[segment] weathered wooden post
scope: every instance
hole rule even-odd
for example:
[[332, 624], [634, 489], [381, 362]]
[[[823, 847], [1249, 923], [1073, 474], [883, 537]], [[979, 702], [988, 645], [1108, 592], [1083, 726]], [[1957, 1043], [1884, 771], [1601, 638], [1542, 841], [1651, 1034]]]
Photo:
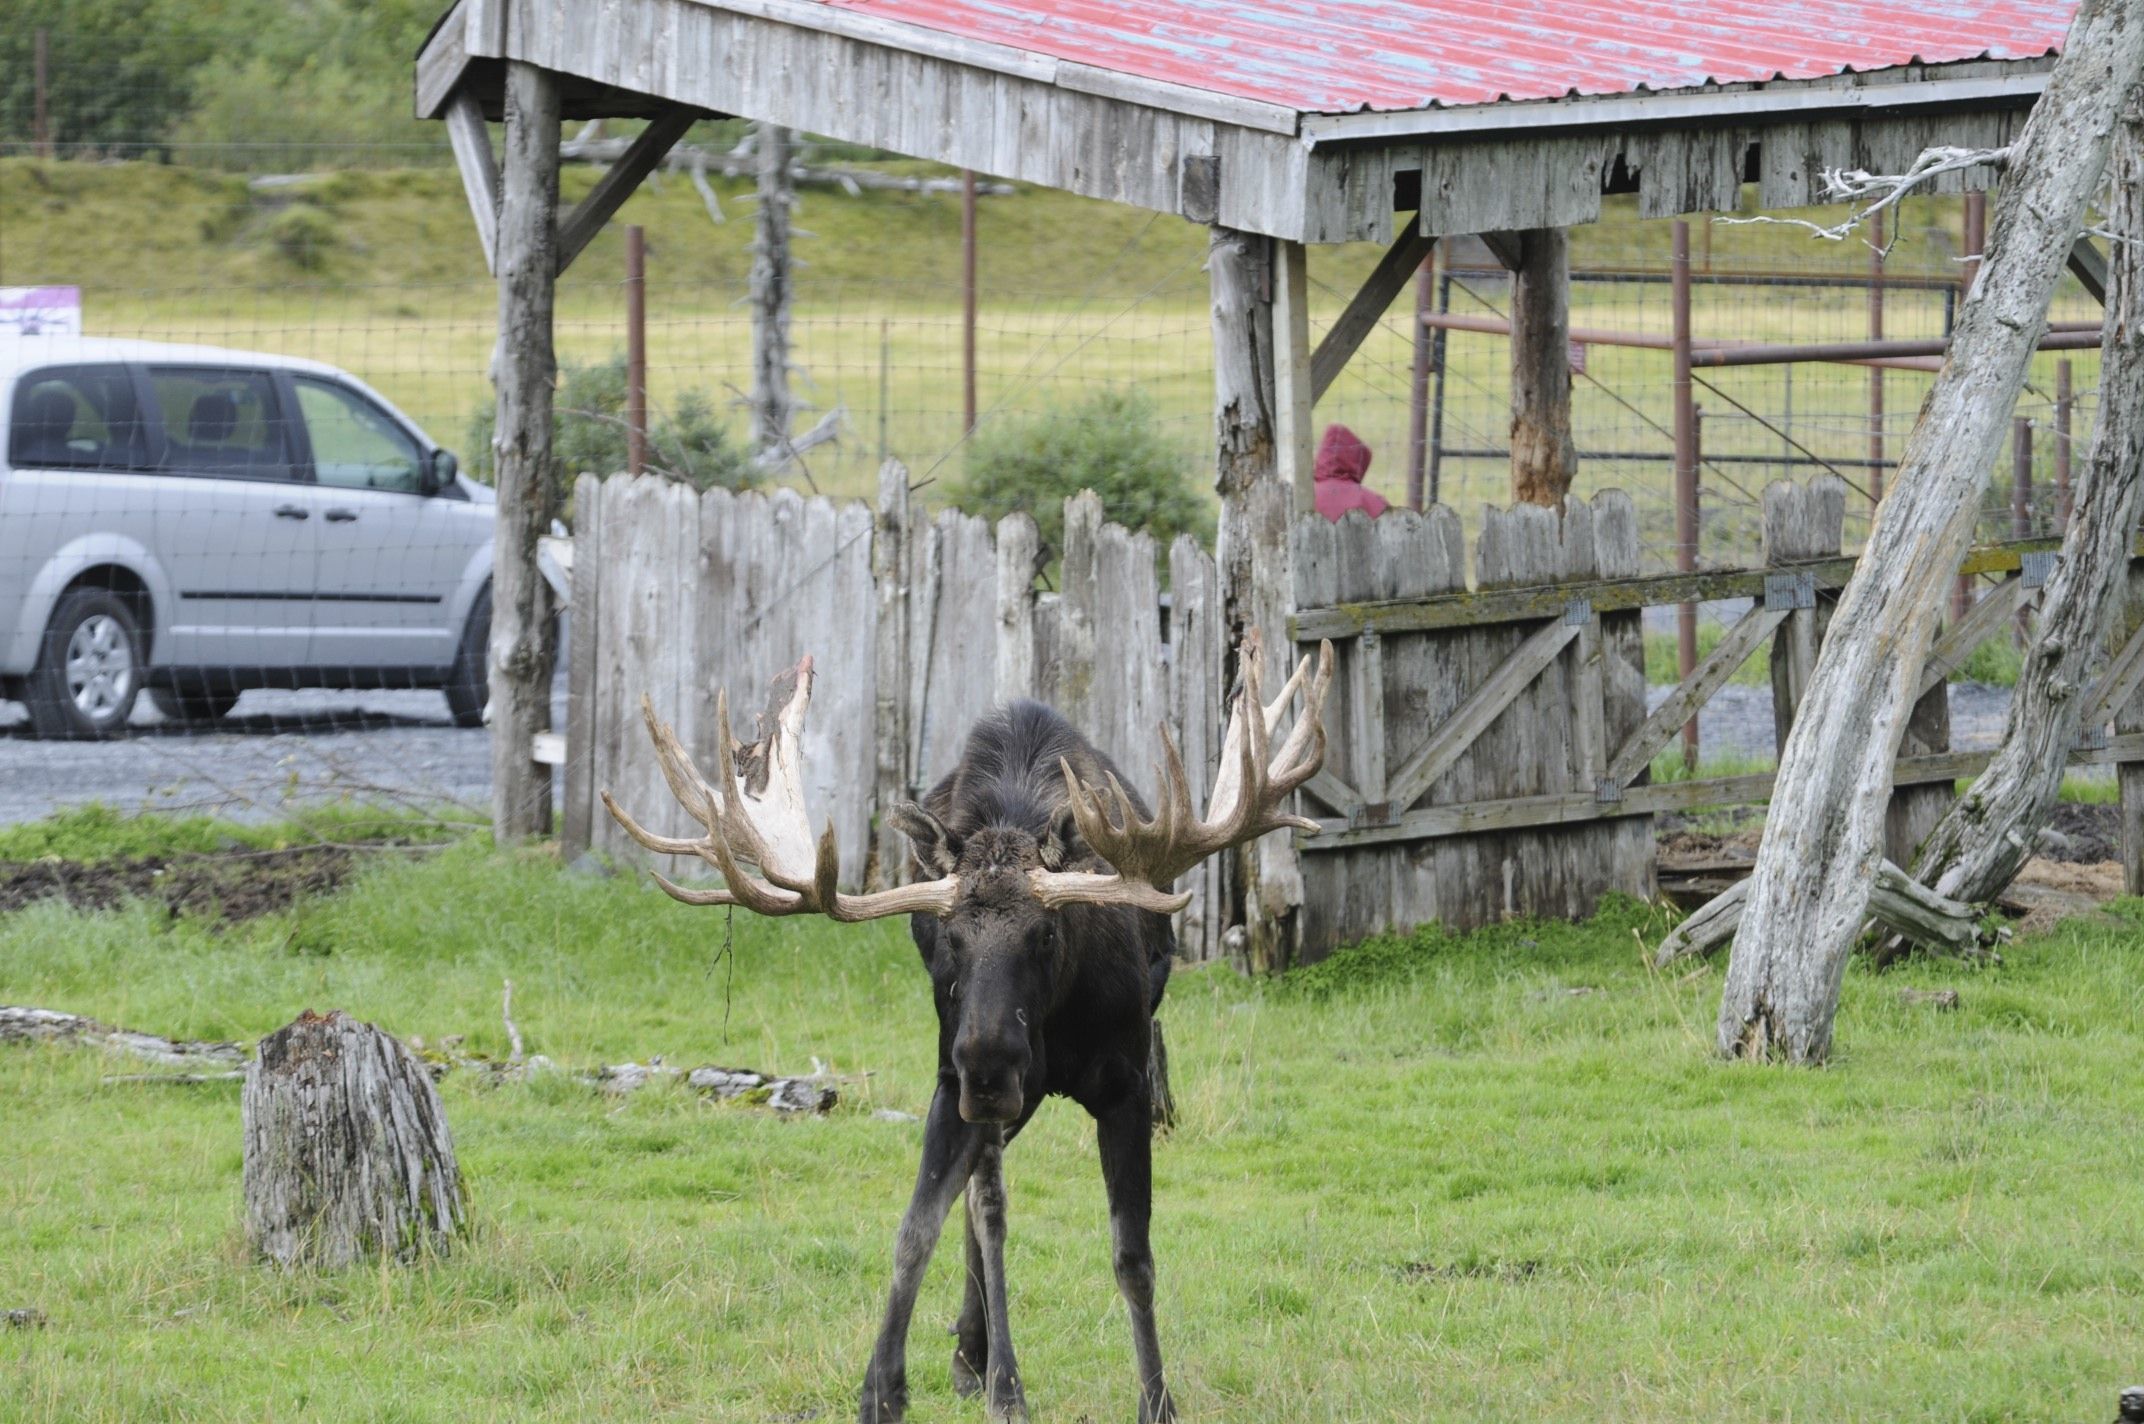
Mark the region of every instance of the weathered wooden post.
[[1517, 232], [1513, 282], [1510, 357], [1512, 408], [1510, 435], [1512, 493], [1517, 501], [1562, 508], [1576, 472], [1577, 456], [1572, 427], [1572, 385], [1569, 356], [1569, 279], [1568, 232], [1560, 227]]
[[507, 65], [505, 90], [506, 142], [497, 242], [499, 336], [495, 359], [497, 409], [494, 439], [497, 502], [489, 657], [494, 834], [501, 843], [545, 834], [552, 824], [551, 768], [533, 759], [534, 736], [550, 730], [550, 694], [556, 650], [552, 595], [537, 563], [537, 541], [549, 531], [558, 501], [552, 471], [555, 364], [553, 320], [558, 257], [560, 102], [556, 75], [515, 60]]
[[789, 328], [792, 287], [791, 217], [796, 194], [791, 169], [793, 148], [790, 130], [762, 121], [754, 127], [757, 150], [757, 208], [749, 282], [753, 321], [753, 382], [750, 398], [754, 444], [763, 459], [772, 460], [786, 456], [794, 401], [789, 384]]
[[429, 1251], [444, 1251], [466, 1228], [465, 1194], [442, 1104], [424, 1067], [399, 1040], [338, 1010], [321, 1016], [310, 1011], [262, 1040], [248, 1067], [242, 1095], [244, 1203], [247, 1238], [254, 1252], [283, 1267], [339, 1268], [371, 1255], [406, 1261]]
[[[1215, 375], [1216, 487], [1222, 501], [1216, 552], [1224, 611], [1223, 647], [1230, 650], [1223, 680], [1234, 681], [1233, 652], [1253, 628], [1263, 634], [1267, 686], [1280, 686], [1292, 661], [1285, 623], [1292, 596], [1289, 575], [1290, 476], [1305, 453], [1291, 440], [1289, 468], [1283, 470], [1275, 341], [1295, 324], [1277, 310], [1273, 292], [1301, 275], [1301, 266], [1276, 253], [1271, 238], [1215, 225], [1211, 231], [1208, 262]], [[1292, 956], [1294, 908], [1301, 902], [1301, 875], [1287, 836], [1275, 834], [1247, 848], [1239, 855], [1245, 940], [1240, 957], [1249, 968], [1281, 968]], [[1301, 411], [1289, 433], [1307, 435], [1308, 395], [1304, 382]], [[1291, 355], [1303, 343], [1289, 341]], [[1292, 293], [1299, 308], [1304, 293]]]

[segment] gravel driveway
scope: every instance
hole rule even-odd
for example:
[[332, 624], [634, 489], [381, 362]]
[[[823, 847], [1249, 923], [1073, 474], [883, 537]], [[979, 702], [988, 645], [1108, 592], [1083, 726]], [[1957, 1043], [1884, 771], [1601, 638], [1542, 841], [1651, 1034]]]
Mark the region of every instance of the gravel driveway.
[[[0, 824], [36, 819], [64, 807], [99, 801], [123, 810], [194, 811], [253, 821], [278, 819], [294, 806], [342, 799], [432, 807], [450, 803], [483, 813], [490, 797], [489, 731], [455, 728], [439, 691], [254, 691], [245, 692], [232, 713], [207, 728], [167, 724], [144, 697], [133, 714], [130, 736], [106, 742], [33, 741], [22, 706], [0, 700]], [[553, 689], [554, 725], [564, 726], [565, 687], [562, 673]]]

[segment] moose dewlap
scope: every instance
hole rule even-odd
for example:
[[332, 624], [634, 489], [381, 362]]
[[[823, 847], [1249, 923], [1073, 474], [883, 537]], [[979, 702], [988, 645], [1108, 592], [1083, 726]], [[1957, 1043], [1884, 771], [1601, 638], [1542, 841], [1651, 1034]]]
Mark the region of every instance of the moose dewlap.
[[283, 1266], [333, 1268], [381, 1253], [405, 1261], [425, 1251], [443, 1251], [466, 1227], [464, 1191], [443, 1106], [423, 1066], [399, 1040], [338, 1010], [322, 1015], [310, 1012], [262, 1040], [248, 1067], [243, 1091], [244, 1195], [247, 1237], [255, 1253]]

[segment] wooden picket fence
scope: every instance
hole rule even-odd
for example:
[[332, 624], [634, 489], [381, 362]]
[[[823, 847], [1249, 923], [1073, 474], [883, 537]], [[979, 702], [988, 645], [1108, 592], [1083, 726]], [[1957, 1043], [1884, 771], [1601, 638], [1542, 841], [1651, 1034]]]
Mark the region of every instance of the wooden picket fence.
[[[1763, 566], [1647, 577], [1629, 499], [1610, 491], [1558, 513], [1529, 506], [1487, 512], [1471, 557], [1451, 509], [1298, 522], [1291, 541], [1295, 604], [1289, 632], [1305, 650], [1330, 637], [1338, 655], [1327, 764], [1302, 797], [1321, 830], [1294, 839], [1302, 885], [1294, 952], [1308, 960], [1362, 935], [1435, 919], [1460, 928], [1515, 914], [1579, 917], [1611, 890], [1647, 897], [1655, 891], [1654, 814], [1768, 798], [1770, 775], [1651, 783], [1652, 760], [1751, 655], [1770, 643], [1775, 717], [1783, 739], [1852, 559], [1840, 554], [1845, 491], [1830, 478], [1766, 491]], [[1046, 552], [1024, 514], [991, 524], [952, 510], [928, 516], [910, 501], [906, 472], [889, 465], [876, 507], [773, 493], [700, 492], [657, 477], [582, 478], [578, 487], [565, 780], [565, 849], [650, 861], [601, 811], [602, 787], [660, 833], [694, 831], [664, 786], [638, 712], [643, 692], [706, 767], [714, 763], [714, 694], [727, 688], [735, 733], [747, 737], [771, 679], [809, 651], [818, 671], [804, 749], [812, 814], [836, 827], [845, 885], [880, 882], [905, 854], [882, 813], [901, 797], [919, 797], [955, 764], [967, 728], [995, 703], [1027, 695], [1056, 705], [1142, 787], [1150, 788], [1161, 724], [1178, 740], [1200, 801], [1211, 781], [1224, 719], [1222, 596], [1214, 560], [1189, 537], [1168, 547], [1109, 523], [1091, 493], [1067, 502], [1063, 548]], [[1962, 569], [2004, 578], [1935, 644], [1897, 770], [1889, 849], [1901, 863], [1984, 756], [1950, 750], [1944, 675], [2038, 595], [2052, 540], [1975, 549]], [[2106, 664], [2085, 692], [2095, 710], [2073, 761], [2120, 764], [2126, 827], [2144, 843], [2144, 572]], [[1752, 604], [1686, 681], [1649, 709], [1641, 621], [1645, 607], [1740, 598]], [[1186, 958], [1222, 957], [1241, 913], [1227, 856], [1195, 871], [1177, 935]]]

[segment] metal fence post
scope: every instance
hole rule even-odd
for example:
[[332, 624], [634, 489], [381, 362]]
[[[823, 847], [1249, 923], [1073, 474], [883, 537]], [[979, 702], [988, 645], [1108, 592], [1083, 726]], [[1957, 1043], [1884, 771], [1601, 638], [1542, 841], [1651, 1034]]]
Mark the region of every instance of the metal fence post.
[[[1675, 564], [1679, 572], [1695, 571], [1698, 535], [1698, 432], [1691, 373], [1692, 336], [1689, 231], [1687, 221], [1674, 222], [1671, 270], [1672, 284], [1673, 374], [1672, 378], [1675, 497]], [[1687, 601], [1678, 607], [1678, 667], [1681, 680], [1688, 680], [1697, 664], [1697, 604]], [[1699, 754], [1697, 718], [1693, 716], [1683, 729], [1685, 764], [1694, 770]]]

